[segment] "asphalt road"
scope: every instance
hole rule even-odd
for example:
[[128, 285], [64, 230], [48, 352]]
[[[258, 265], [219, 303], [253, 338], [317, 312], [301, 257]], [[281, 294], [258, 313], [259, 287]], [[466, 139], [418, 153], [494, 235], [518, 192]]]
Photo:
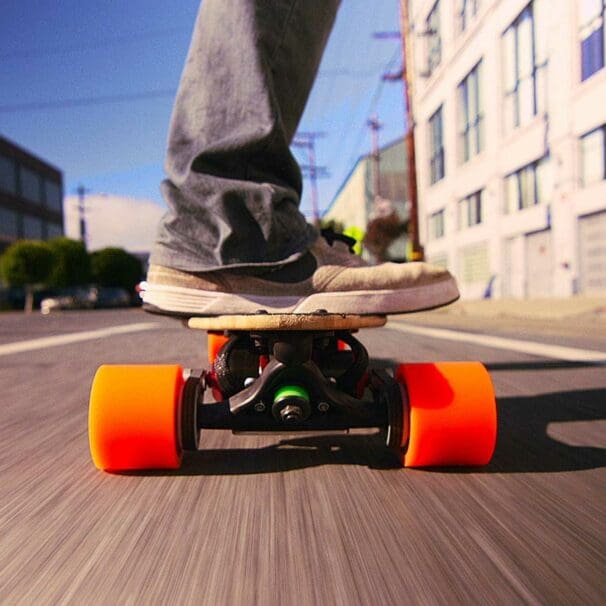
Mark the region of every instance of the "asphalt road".
[[[497, 448], [492, 464], [481, 470], [402, 470], [391, 467], [378, 437], [361, 433], [301, 438], [244, 436], [223, 432], [204, 432], [200, 451], [177, 472], [112, 475], [96, 471], [89, 458], [86, 425], [88, 392], [95, 369], [101, 363], [175, 363], [199, 368], [205, 360], [205, 336], [168, 319], [146, 316], [136, 310], [111, 312], [75, 312], [49, 317], [4, 314], [0, 316], [0, 604], [298, 604], [605, 604], [606, 595], [606, 373], [603, 365], [544, 358], [487, 346], [405, 334], [389, 326], [361, 333], [371, 355], [384, 361], [481, 360], [489, 366], [498, 396], [499, 428]], [[557, 335], [534, 324], [511, 329], [490, 325], [491, 333], [606, 351], [604, 324]], [[35, 338], [95, 330], [135, 322], [156, 322], [158, 328], [12, 353], [2, 346]], [[473, 332], [482, 333], [488, 328], [473, 324]]]

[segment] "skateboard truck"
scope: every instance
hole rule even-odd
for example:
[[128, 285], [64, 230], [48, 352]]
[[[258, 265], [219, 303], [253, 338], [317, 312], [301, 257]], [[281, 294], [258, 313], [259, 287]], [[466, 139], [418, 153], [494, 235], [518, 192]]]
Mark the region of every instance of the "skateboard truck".
[[[191, 388], [184, 391], [182, 408], [188, 419], [197, 418], [197, 429], [229, 429], [239, 432], [329, 430], [359, 428], [385, 428], [387, 424], [387, 410], [380, 400], [360, 397], [368, 380], [368, 354], [363, 345], [350, 334], [277, 331], [250, 337], [238, 333], [230, 334], [229, 339], [217, 356], [214, 371], [197, 378], [191, 376], [188, 380], [199, 384], [198, 389]], [[252, 382], [247, 383], [254, 365], [249, 362], [247, 356], [269, 359]], [[203, 403], [204, 387], [210, 387], [216, 395], [220, 391], [224, 399], [214, 403]], [[339, 350], [338, 342], [347, 344], [351, 349]], [[387, 375], [381, 383], [397, 382]], [[371, 390], [378, 391], [379, 381], [374, 381]]]

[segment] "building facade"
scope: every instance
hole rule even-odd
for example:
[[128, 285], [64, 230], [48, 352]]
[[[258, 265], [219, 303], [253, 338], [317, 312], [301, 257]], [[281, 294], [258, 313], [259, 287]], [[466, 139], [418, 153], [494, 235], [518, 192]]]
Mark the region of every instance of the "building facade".
[[427, 260], [447, 267], [457, 276], [463, 298], [489, 296], [523, 298], [606, 292], [606, 133], [605, 0], [581, 0], [577, 2], [537, 0], [411, 0], [415, 76], [413, 101], [419, 194], [420, 232]]
[[[357, 238], [362, 237], [366, 232], [368, 223], [373, 217], [377, 210], [375, 202], [375, 190], [377, 183], [375, 172], [377, 164], [371, 153], [359, 158], [323, 215], [323, 219], [336, 221], [344, 227], [346, 232]], [[379, 177], [378, 181], [379, 197], [392, 207], [403, 222], [408, 221], [408, 209], [406, 191], [407, 175], [406, 152], [404, 142], [401, 138], [382, 147], [379, 152]], [[404, 235], [395, 240], [388, 250], [389, 259], [402, 260], [406, 257], [406, 239]], [[368, 257], [368, 251], [363, 251], [363, 256]]]
[[61, 171], [4, 138], [0, 137], [0, 253], [12, 242], [19, 239], [40, 239], [44, 240], [63, 235], [63, 180]]

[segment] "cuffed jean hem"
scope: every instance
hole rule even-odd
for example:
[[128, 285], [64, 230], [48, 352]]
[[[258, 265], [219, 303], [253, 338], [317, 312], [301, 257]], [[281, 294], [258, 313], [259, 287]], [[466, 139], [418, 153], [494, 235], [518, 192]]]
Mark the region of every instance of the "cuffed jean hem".
[[235, 270], [242, 269], [244, 274], [249, 270], [256, 274], [260, 270], [270, 270], [279, 268], [285, 265], [296, 261], [305, 255], [319, 236], [318, 232], [310, 224], [307, 238], [292, 252], [285, 257], [274, 261], [252, 263], [248, 262], [218, 263], [214, 265], [202, 262], [199, 256], [195, 254], [190, 254], [181, 248], [175, 249], [166, 244], [156, 243], [150, 257], [150, 264], [163, 266], [182, 271], [193, 273], [201, 273], [222, 270]]

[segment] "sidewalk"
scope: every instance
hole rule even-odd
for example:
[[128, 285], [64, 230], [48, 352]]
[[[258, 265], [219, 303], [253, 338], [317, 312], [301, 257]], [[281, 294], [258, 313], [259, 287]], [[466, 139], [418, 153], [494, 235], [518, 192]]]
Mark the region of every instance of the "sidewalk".
[[462, 317], [466, 316], [478, 318], [507, 318], [549, 320], [561, 320], [569, 318], [589, 317], [602, 321], [606, 321], [606, 297], [575, 296], [568, 298], [556, 298], [529, 300], [507, 299], [459, 301], [447, 307], [438, 309], [428, 313], [438, 315], [442, 314]]

